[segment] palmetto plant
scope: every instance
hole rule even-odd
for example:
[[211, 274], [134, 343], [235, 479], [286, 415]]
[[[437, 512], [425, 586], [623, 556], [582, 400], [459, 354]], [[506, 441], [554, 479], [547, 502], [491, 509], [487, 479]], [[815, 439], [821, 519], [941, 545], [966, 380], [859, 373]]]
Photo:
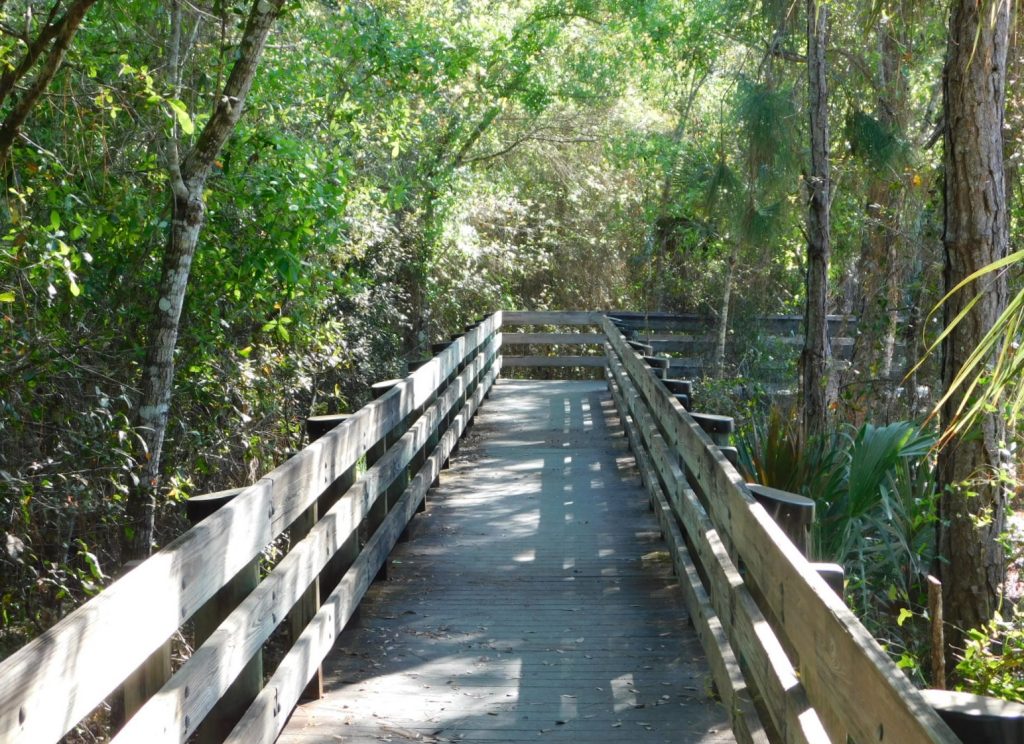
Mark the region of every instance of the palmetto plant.
[[740, 436], [740, 462], [749, 479], [810, 497], [817, 503], [817, 515], [812, 532], [813, 558], [843, 564], [849, 578], [849, 598], [861, 615], [878, 611], [879, 606], [914, 604], [934, 553], [934, 530], [936, 518], [936, 488], [929, 457], [936, 438], [910, 422], [899, 422], [880, 427], [866, 424], [857, 429], [845, 427], [818, 440], [802, 443], [796, 418], [774, 408], [763, 421], [754, 424]]

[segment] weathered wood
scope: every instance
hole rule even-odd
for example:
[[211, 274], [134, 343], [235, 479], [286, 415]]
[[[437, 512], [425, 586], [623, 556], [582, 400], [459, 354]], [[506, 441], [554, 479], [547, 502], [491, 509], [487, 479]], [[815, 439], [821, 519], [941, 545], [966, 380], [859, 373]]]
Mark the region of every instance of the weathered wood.
[[[381, 497], [397, 475], [403, 470], [447, 410], [455, 404], [468, 381], [483, 369], [485, 355], [496, 355], [496, 343], [485, 348], [462, 374], [392, 449], [381, 457], [317, 524], [301, 542], [294, 546], [269, 575], [214, 631], [208, 644], [203, 644], [164, 688], [119, 735], [115, 741], [175, 742], [184, 740], [218, 698], [224, 684], [232, 679], [242, 663], [260, 647], [304, 590], [327, 564], [331, 555], [348, 540], [364, 516]], [[330, 596], [352, 584], [347, 579], [351, 568]], [[374, 568], [376, 573], [386, 558], [386, 551]], [[177, 727], [168, 727], [168, 721], [178, 721]], [[326, 600], [315, 617], [324, 611]], [[305, 637], [305, 629], [296, 641]], [[371, 536], [367, 546], [375, 542]]]
[[967, 744], [1024, 744], [1024, 705], [1015, 702], [963, 692], [930, 689], [922, 691], [926, 700], [950, 726], [956, 735]]
[[[166, 682], [171, 676], [171, 643], [170, 639], [155, 650], [124, 682], [121, 687], [121, 707], [112, 711], [113, 725], [119, 727], [132, 717]], [[142, 561], [134, 561], [125, 567], [129, 571]]]
[[732, 742], [724, 709], [708, 696], [708, 676], [696, 638], [685, 628], [685, 616], [654, 521], [647, 513], [602, 382], [505, 382], [493, 387], [492, 402], [477, 412], [476, 436], [462, 440], [465, 458], [456, 458], [416, 539], [395, 549], [397, 569], [388, 585], [373, 588], [364, 602], [365, 626], [344, 632], [326, 664], [338, 683], [326, 700], [298, 708], [278, 741], [282, 744], [306, 744], [338, 737], [366, 743], [382, 739], [522, 742], [555, 740], [605, 744], [661, 744], [665, 741]]
[[282, 661], [264, 689], [226, 741], [253, 744], [257, 742], [274, 742], [299, 699], [305, 675], [326, 656], [340, 632], [404, 528], [415, 512], [416, 504], [432, 483], [473, 411], [482, 399], [484, 390], [493, 382], [495, 372], [492, 368], [484, 383], [468, 401], [425, 464], [382, 525], [366, 545], [357, 560], [338, 586], [325, 601], [320, 611]]
[[[358, 533], [354, 532], [333, 555], [319, 577], [321, 593], [325, 595], [330, 593], [358, 555], [360, 546]], [[353, 465], [325, 490], [317, 502], [318, 512], [325, 515], [356, 481], [357, 466]], [[310, 441], [315, 441], [349, 418], [352, 414], [331, 414], [309, 417], [306, 422], [306, 431]]]
[[504, 344], [570, 345], [600, 345], [604, 343], [605, 337], [603, 333], [533, 333], [508, 332], [504, 334]]
[[[728, 445], [730, 434], [735, 430], [735, 423], [732, 417], [714, 414], [690, 412], [692, 418], [709, 436], [716, 445]], [[685, 401], [680, 400], [685, 409]]]
[[692, 381], [688, 380], [666, 378], [662, 380], [662, 382], [668, 390], [674, 394], [692, 395]]
[[352, 418], [244, 490], [235, 499], [0, 664], [0, 741], [37, 743], [57, 740], [95, 707], [124, 680], [212, 596], [319, 497], [320, 493], [361, 458], [367, 445], [384, 435], [392, 426], [433, 393], [437, 385], [460, 360], [466, 345], [492, 334], [502, 321], [500, 311], [407, 379], [400, 389], [358, 411]]
[[581, 311], [502, 311], [502, 326], [542, 325], [591, 326], [600, 326], [604, 318], [603, 314], [599, 312]]
[[811, 562], [811, 567], [826, 583], [836, 594], [838, 597], [843, 598], [845, 594], [845, 572], [843, 567], [839, 564], [823, 562]]
[[755, 499], [761, 504], [803, 555], [807, 555], [811, 528], [815, 515], [815, 501], [806, 497], [759, 484], [746, 483], [748, 488]]
[[644, 355], [653, 355], [654, 351], [650, 345], [642, 342], [629, 340], [627, 343], [630, 347]]
[[942, 591], [942, 584], [935, 576], [927, 575], [928, 593], [928, 608], [931, 627], [931, 638], [932, 642], [931, 655], [932, 686], [936, 689], [942, 690], [946, 689], [945, 664], [945, 648], [944, 617]]
[[[295, 605], [289, 612], [286, 620], [290, 640], [293, 644], [307, 624], [312, 620], [320, 606], [320, 593], [319, 576], [317, 576], [299, 598]], [[301, 541], [319, 520], [318, 502], [314, 502], [289, 528], [289, 540], [292, 546]], [[316, 700], [323, 696], [323, 670], [318, 666], [309, 680], [302, 696], [302, 700]]]
[[[231, 676], [230, 683], [214, 703], [204, 720], [194, 719], [196, 744], [217, 744], [230, 731], [259, 692], [263, 679], [262, 651], [256, 648], [244, 666]], [[194, 646], [198, 648], [212, 635], [220, 624], [243, 602], [245, 598], [259, 583], [259, 558], [254, 558], [193, 615]], [[186, 503], [186, 512], [191, 525], [200, 522], [235, 499], [242, 489], [230, 489], [190, 498]], [[129, 732], [138, 723], [134, 720], [127, 728]], [[141, 713], [137, 720], [144, 720], [145, 713]]]
[[605, 363], [605, 356], [511, 356], [503, 355], [503, 366], [510, 368], [539, 367], [603, 367]]
[[718, 534], [696, 497], [686, 484], [684, 475], [668, 445], [657, 431], [643, 401], [618, 359], [612, 359], [610, 367], [638, 424], [644, 449], [648, 452], [674, 512], [684, 526], [705, 571], [711, 602], [726, 629], [732, 646], [745, 661], [749, 672], [756, 681], [756, 689], [771, 717], [774, 729], [782, 740], [788, 742], [826, 742], [829, 738], [813, 710], [786, 654], [751, 595], [725, 547], [718, 538]]
[[707, 656], [716, 687], [725, 707], [729, 711], [734, 733], [741, 744], [767, 744], [769, 740], [753, 704], [752, 696], [723, 625], [716, 613], [667, 501], [654, 465], [639, 431], [643, 425], [636, 423], [613, 365], [607, 374], [609, 385], [643, 481], [651, 494], [663, 536], [669, 546], [674, 565], [693, 624]]
[[786, 638], [798, 654], [808, 697], [817, 710], [833, 710], [856, 740], [876, 741], [880, 731], [889, 742], [956, 742], [954, 736], [846, 606], [808, 564], [761, 506], [756, 504], [740, 477], [689, 415], [632, 352], [611, 323], [605, 323], [605, 332], [639, 391], [657, 413], [672, 446], [682, 453], [688, 467], [705, 493], [714, 493], [710, 516], [718, 529], [728, 529], [751, 578], [757, 585]]

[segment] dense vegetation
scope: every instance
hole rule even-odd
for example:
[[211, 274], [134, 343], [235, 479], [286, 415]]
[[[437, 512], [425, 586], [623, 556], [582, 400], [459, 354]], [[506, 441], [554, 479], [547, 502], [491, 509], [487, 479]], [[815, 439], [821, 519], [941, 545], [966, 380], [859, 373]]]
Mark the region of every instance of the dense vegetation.
[[[182, 529], [179, 502], [190, 495], [248, 483], [301, 444], [301, 423], [308, 414], [353, 409], [368, 399], [368, 384], [393, 374], [468, 319], [499, 307], [666, 309], [714, 315], [733, 354], [719, 356], [720, 376], [752, 375], [774, 350], [746, 334], [744, 319], [766, 313], [804, 313], [808, 263], [807, 208], [812, 170], [805, 7], [773, 0], [363, 1], [344, 4], [259, 0], [245, 4], [9, 0], [0, 3], [0, 177], [0, 495], [5, 541], [0, 559], [0, 655], [8, 653], [102, 587], [126, 560], [165, 543]], [[824, 47], [831, 129], [831, 236], [827, 310], [860, 317], [851, 365], [830, 368], [828, 425], [813, 443], [782, 414], [749, 425], [753, 449], [772, 437], [817, 474], [788, 486], [815, 495], [842, 530], [817, 536], [822, 552], [855, 566], [856, 604], [911, 667], [919, 650], [901, 609], [921, 617], [920, 581], [937, 555], [933, 433], [919, 426], [943, 387], [936, 358], [914, 366], [943, 323], [924, 321], [945, 291], [945, 148], [950, 148], [943, 79], [952, 19], [921, 0], [838, 0], [831, 4]], [[1024, 65], [1013, 30], [1003, 84], [1006, 95], [1002, 148], [1010, 242], [1018, 250], [1024, 213]], [[876, 458], [867, 482], [856, 480], [865, 457]], [[994, 20], [977, 34], [982, 41], [999, 30]], [[981, 417], [1003, 420], [990, 405]]]

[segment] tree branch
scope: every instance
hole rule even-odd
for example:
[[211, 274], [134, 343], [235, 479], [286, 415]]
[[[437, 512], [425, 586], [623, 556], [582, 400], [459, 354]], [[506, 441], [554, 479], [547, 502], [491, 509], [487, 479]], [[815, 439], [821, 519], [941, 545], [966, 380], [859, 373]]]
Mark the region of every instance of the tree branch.
[[212, 115], [191, 152], [185, 158], [181, 167], [184, 182], [204, 181], [212, 168], [217, 155], [227, 140], [241, 115], [246, 97], [251, 87], [260, 58], [270, 30], [283, 5], [284, 0], [256, 0], [253, 4], [238, 50], [238, 55]]
[[[179, 97], [181, 84], [180, 63], [181, 21], [181, 4], [179, 0], [171, 0], [171, 30], [168, 51], [168, 72], [170, 85], [174, 99]], [[167, 150], [168, 168], [172, 193], [178, 198], [187, 198], [188, 191], [181, 174], [179, 147], [179, 127], [176, 116], [172, 126], [172, 134], [167, 143]]]
[[57, 23], [52, 22], [59, 5], [59, 0], [51, 8], [44, 25], [35, 41], [31, 43], [27, 27], [24, 35], [11, 29], [8, 34], [22, 40], [28, 48], [25, 55], [17, 66], [9, 67], [0, 78], [0, 105], [13, 92], [15, 84], [32, 69], [48, 45], [58, 34], [70, 15], [74, 11], [74, 7]]
[[[32, 83], [8, 113], [0, 127], [0, 173], [5, 170], [10, 150], [21, 126], [58, 71], [70, 45], [86, 13], [97, 0], [77, 0], [57, 24], [49, 24], [40, 35], [40, 39], [49, 33], [48, 29], [55, 28], [59, 29], [40, 69]], [[0, 87], [0, 102], [7, 96]], [[12, 79], [11, 86], [21, 76], [24, 72]], [[33, 63], [42, 54], [41, 49], [33, 59]]]

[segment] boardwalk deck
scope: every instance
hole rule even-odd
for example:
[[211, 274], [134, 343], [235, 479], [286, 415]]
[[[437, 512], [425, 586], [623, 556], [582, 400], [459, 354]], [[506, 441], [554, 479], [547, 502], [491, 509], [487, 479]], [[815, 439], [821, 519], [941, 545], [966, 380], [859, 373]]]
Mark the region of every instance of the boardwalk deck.
[[375, 586], [367, 595], [358, 625], [345, 631], [325, 665], [325, 698], [298, 707], [279, 741], [288, 744], [320, 742], [687, 742], [710, 744], [733, 741], [726, 712], [709, 697], [710, 679], [699, 643], [692, 632], [658, 532], [603, 382], [501, 382], [496, 386], [440, 485], [428, 498], [428, 511], [414, 520], [414, 539], [397, 546], [388, 580]]

